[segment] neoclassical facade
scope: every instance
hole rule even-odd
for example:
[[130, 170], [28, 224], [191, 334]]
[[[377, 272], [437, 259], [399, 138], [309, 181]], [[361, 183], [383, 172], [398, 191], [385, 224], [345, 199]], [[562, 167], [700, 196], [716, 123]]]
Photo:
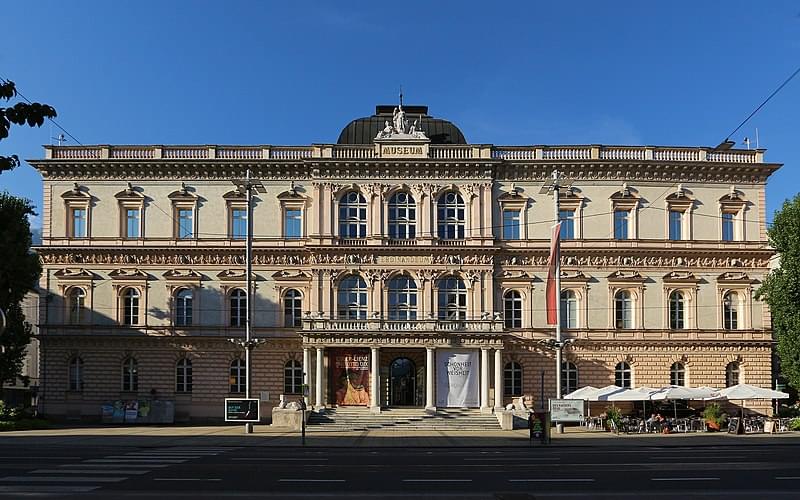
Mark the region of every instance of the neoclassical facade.
[[774, 255], [766, 240], [766, 179], [781, 165], [765, 162], [762, 150], [717, 150], [702, 147], [578, 146], [500, 146], [468, 143], [455, 124], [428, 115], [427, 107], [377, 107], [375, 115], [348, 123], [336, 143], [301, 146], [46, 146], [44, 159], [29, 160], [43, 175], [44, 195], [41, 287], [46, 293], [40, 307], [40, 402], [46, 415], [98, 419], [103, 402], [151, 397], [174, 399], [177, 419], [222, 419], [223, 398], [243, 396], [246, 369], [242, 349], [229, 340], [243, 338], [247, 304], [244, 248], [247, 223], [246, 199], [233, 183], [249, 169], [267, 191], [256, 196], [253, 215], [253, 334], [264, 341], [253, 352], [251, 374], [254, 397], [261, 397], [264, 416], [284, 396], [300, 398], [306, 385], [311, 406], [419, 407], [470, 406], [489, 412], [521, 395], [537, 402], [555, 396], [555, 355], [541, 341], [555, 335], [546, 322], [544, 295], [550, 231], [554, 223], [553, 197], [539, 190], [556, 169], [573, 183], [560, 191], [563, 335], [577, 341], [565, 350], [562, 371], [564, 391], [587, 385], [662, 386], [668, 384], [721, 387], [741, 382], [771, 387], [771, 333], [768, 307], [753, 296]]

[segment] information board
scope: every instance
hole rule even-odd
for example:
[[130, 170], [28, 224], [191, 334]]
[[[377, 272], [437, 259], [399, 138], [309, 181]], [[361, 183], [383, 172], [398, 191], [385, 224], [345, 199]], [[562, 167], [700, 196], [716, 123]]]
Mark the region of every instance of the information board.
[[728, 421], [728, 433], [737, 434], [741, 433], [740, 430], [741, 426], [741, 422], [739, 417], [730, 417]]
[[582, 422], [584, 419], [584, 408], [585, 404], [584, 400], [576, 399], [549, 399], [551, 419], [554, 422]]
[[225, 398], [225, 421], [246, 422], [260, 422], [260, 407], [259, 400], [254, 398], [250, 399], [236, 398]]

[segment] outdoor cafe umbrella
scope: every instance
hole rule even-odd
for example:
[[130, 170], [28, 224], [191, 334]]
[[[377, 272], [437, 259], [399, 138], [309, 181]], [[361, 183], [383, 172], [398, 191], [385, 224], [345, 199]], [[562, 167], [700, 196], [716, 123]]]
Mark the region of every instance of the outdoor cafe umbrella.
[[789, 394], [783, 392], [761, 387], [748, 384], [739, 384], [722, 389], [718, 392], [717, 397], [707, 398], [708, 399], [716, 399], [741, 400], [741, 414], [744, 415], [744, 400], [762, 400], [785, 399], [789, 398]]
[[710, 387], [705, 387], [693, 388], [682, 386], [671, 385], [660, 389], [650, 395], [651, 400], [673, 400], [674, 417], [677, 418], [677, 413], [676, 400], [702, 400], [714, 398], [720, 394], [720, 392]]
[[580, 399], [587, 400], [599, 390], [601, 390], [597, 388], [592, 386], [585, 386], [563, 396], [563, 399]]
[[643, 416], [646, 412], [646, 401], [649, 400], [652, 394], [658, 391], [658, 389], [647, 387], [642, 387], [638, 388], [621, 388], [621, 390], [605, 393], [600, 395], [601, 400], [613, 402], [618, 401], [626, 401], [630, 402], [641, 401], [643, 402]]

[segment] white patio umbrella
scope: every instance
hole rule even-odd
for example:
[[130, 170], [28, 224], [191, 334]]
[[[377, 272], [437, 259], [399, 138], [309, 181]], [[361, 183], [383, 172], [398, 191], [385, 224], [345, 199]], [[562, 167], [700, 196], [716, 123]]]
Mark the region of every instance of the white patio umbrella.
[[789, 394], [784, 392], [747, 384], [738, 384], [733, 386], [721, 389], [716, 397], [707, 399], [717, 399], [740, 400], [741, 404], [740, 408], [742, 417], [744, 414], [744, 400], [762, 400], [785, 399], [789, 398]]
[[591, 386], [585, 386], [563, 396], [563, 399], [580, 399], [587, 400], [599, 390], [598, 388]]
[[658, 389], [647, 387], [642, 387], [638, 388], [625, 388], [619, 391], [603, 394], [601, 396], [602, 400], [614, 402], [617, 401], [627, 401], [632, 402], [639, 401], [643, 401], [643, 415], [646, 415], [646, 401], [650, 399], [652, 394], [658, 391]]
[[671, 385], [660, 389], [650, 395], [650, 400], [673, 400], [674, 417], [677, 418], [676, 400], [703, 400], [713, 398], [719, 395], [719, 391], [709, 387], [692, 388], [688, 387]]

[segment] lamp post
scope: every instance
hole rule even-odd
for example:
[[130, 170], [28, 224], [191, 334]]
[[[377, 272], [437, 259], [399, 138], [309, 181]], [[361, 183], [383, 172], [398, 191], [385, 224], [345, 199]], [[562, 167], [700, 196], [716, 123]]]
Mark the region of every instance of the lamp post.
[[[246, 267], [246, 306], [245, 329], [245, 338], [243, 342], [236, 339], [230, 339], [245, 349], [245, 399], [251, 399], [251, 354], [254, 347], [259, 344], [264, 342], [264, 339], [251, 339], [253, 302], [252, 297], [252, 250], [253, 228], [253, 191], [264, 194], [266, 190], [262, 182], [251, 177], [251, 170], [247, 169], [245, 178], [232, 180], [242, 194], [246, 194], [247, 204], [246, 245], [245, 253]], [[253, 424], [248, 421], [245, 425], [245, 433], [253, 433]]]
[[[555, 307], [555, 345], [560, 346], [556, 348], [556, 398], [560, 398], [562, 393], [561, 367], [562, 363], [562, 349], [563, 345], [561, 335], [560, 309], [561, 295], [560, 262], [560, 237], [555, 249], [555, 268], [554, 273], [556, 294]], [[569, 188], [572, 184], [572, 180], [567, 178], [557, 170], [553, 170], [551, 177], [545, 183], [540, 190], [540, 194], [552, 194], [554, 202], [554, 220], [557, 225], [560, 220], [559, 207], [559, 190], [562, 188]]]

